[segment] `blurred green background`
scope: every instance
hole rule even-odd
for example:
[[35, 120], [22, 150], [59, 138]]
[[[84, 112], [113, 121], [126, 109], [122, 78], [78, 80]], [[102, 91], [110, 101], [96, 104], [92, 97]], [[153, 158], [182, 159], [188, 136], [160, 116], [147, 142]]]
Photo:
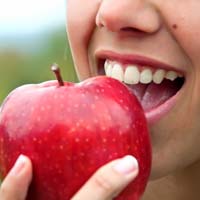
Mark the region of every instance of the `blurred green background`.
[[[60, 66], [64, 80], [76, 82], [77, 80], [69, 48], [66, 32], [65, 23], [65, 19], [59, 21], [52, 18], [52, 13], [51, 18], [45, 17], [45, 24], [47, 24], [49, 18], [49, 24], [54, 23], [54, 26], [47, 26], [42, 28], [38, 28], [42, 24], [35, 23], [38, 29], [34, 32], [29, 31], [29, 33], [25, 33], [26, 29], [18, 30], [18, 28], [10, 30], [8, 28], [14, 25], [7, 23], [5, 29], [8, 29], [7, 31], [0, 35], [0, 104], [10, 91], [19, 86], [24, 84], [33, 83], [37, 83], [52, 79], [56, 79], [50, 69], [51, 64], [56, 63]], [[65, 3], [61, 2], [59, 6], [55, 7], [54, 4], [55, 13], [54, 17], [57, 18], [56, 12], [56, 8], [58, 12], [63, 12], [62, 16], [65, 16]], [[35, 15], [38, 16], [38, 11], [35, 9]], [[48, 7], [46, 6], [45, 8], [48, 14]], [[20, 19], [14, 23], [20, 23]], [[33, 23], [29, 19], [29, 21], [33, 27]], [[23, 19], [28, 16], [22, 16]], [[34, 17], [30, 16], [33, 18], [30, 18], [34, 20]], [[17, 32], [15, 35], [15, 29]], [[23, 27], [26, 26], [22, 24]], [[3, 30], [1, 28], [1, 33]], [[34, 12], [31, 14], [34, 15]], [[1, 19], [0, 23], [2, 23]]]

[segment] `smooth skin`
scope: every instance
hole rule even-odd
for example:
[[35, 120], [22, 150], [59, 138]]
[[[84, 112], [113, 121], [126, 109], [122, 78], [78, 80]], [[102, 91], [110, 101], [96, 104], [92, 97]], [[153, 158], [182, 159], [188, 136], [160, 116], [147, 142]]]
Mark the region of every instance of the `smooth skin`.
[[[200, 125], [199, 121], [200, 117], [200, 42], [199, 38], [200, 32], [200, 0], [195, 0], [128, 0], [67, 0], [67, 30], [75, 66], [81, 81], [91, 76], [98, 75], [96, 68], [97, 64], [96, 61], [95, 52], [99, 50], [111, 50], [118, 53], [138, 54], [158, 60], [171, 65], [184, 74], [186, 82], [174, 107], [163, 117], [153, 125], [149, 125], [153, 149], [153, 158], [151, 178], [142, 199], [145, 200], [189, 200], [198, 200], [200, 197]], [[107, 179], [107, 173], [113, 170], [108, 163], [92, 177], [74, 198], [77, 199], [101, 199], [101, 200], [112, 199], [113, 193], [117, 194], [116, 190], [120, 191], [127, 183], [131, 179], [134, 179], [136, 172], [132, 171], [133, 175], [126, 183], [121, 185], [120, 181], [125, 179], [123, 175], [114, 183], [108, 183], [109, 187], [108, 191], [105, 186], [111, 178]], [[12, 186], [11, 180], [10, 184], [1, 188], [1, 196], [7, 189], [4, 188]], [[97, 198], [93, 196], [94, 191], [103, 190]], [[98, 176], [102, 177], [100, 183], [92, 180], [99, 180]], [[26, 180], [22, 177], [20, 181]], [[4, 200], [0, 195], [0, 200]]]

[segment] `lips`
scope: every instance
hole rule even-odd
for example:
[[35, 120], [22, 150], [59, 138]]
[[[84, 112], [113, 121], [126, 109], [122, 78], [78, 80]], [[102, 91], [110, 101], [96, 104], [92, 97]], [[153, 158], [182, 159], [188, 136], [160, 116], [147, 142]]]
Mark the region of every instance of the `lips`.
[[122, 55], [107, 51], [97, 53], [98, 63], [98, 68], [99, 74], [105, 74], [122, 82], [126, 84], [130, 89], [137, 97], [141, 104], [145, 112], [145, 114], [149, 123], [155, 123], [171, 110], [176, 103], [180, 95], [179, 95], [182, 89], [185, 82], [185, 77], [184, 72], [180, 71], [178, 68], [159, 62], [155, 60], [144, 57], [132, 55]]

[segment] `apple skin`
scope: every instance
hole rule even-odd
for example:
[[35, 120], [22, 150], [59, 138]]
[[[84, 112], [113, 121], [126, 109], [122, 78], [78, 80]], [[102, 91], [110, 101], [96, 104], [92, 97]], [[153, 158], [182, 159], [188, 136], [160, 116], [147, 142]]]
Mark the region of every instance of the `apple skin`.
[[57, 81], [49, 81], [39, 84], [24, 85], [11, 92], [5, 100], [0, 111], [0, 177], [4, 178], [11, 168], [19, 155], [23, 154], [27, 156], [32, 160], [33, 166], [33, 179], [26, 200], [69, 200], [73, 195], [99, 167], [112, 160], [128, 154], [136, 157], [139, 163], [139, 174], [135, 180], [115, 199], [120, 200], [138, 200], [144, 191], [149, 177], [151, 166], [151, 147], [147, 124], [141, 105], [125, 85], [114, 79], [103, 76], [97, 76], [76, 84], [65, 82], [63, 86], [59, 86]]

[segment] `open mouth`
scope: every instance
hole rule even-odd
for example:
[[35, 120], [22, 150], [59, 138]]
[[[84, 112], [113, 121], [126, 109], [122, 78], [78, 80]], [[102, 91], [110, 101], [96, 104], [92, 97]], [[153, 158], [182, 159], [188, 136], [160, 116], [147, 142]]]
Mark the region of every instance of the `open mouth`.
[[170, 67], [160, 66], [157, 64], [151, 62], [147, 63], [147, 61], [143, 62], [141, 61], [133, 63], [113, 58], [108, 58], [104, 59], [99, 59], [99, 74], [103, 74], [116, 79], [126, 84], [137, 98], [140, 102], [142, 106], [148, 121], [153, 123], [163, 116], [167, 112], [172, 108], [176, 101], [176, 98], [175, 98], [185, 83], [185, 79], [184, 74]]

